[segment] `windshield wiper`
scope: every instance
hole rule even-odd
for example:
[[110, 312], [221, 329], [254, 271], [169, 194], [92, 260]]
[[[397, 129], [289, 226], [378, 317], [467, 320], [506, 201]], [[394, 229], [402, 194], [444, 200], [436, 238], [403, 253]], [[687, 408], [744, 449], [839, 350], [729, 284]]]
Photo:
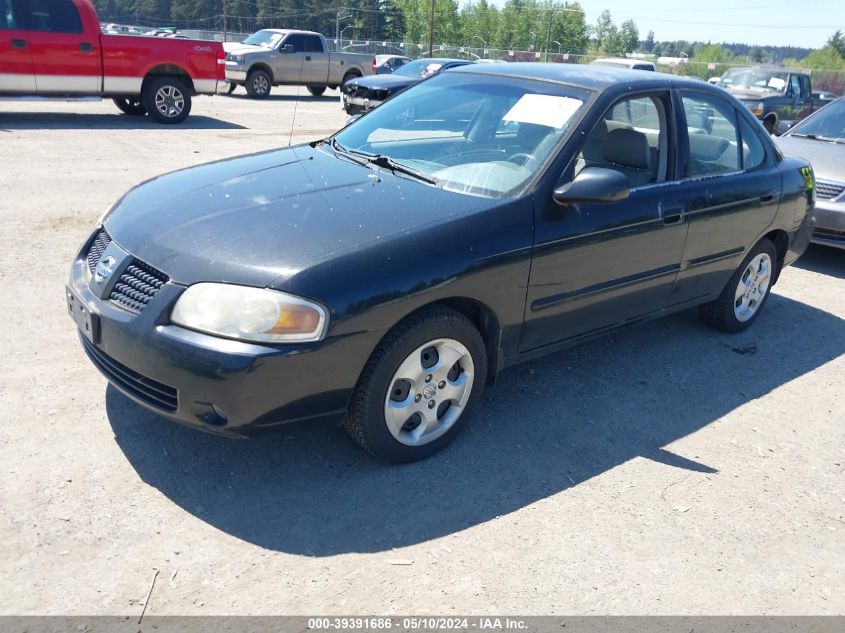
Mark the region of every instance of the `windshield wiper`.
[[394, 173], [402, 173], [410, 176], [418, 180], [434, 185], [438, 184], [436, 179], [421, 171], [408, 166], [396, 161], [387, 155], [381, 154], [374, 154], [357, 150], [347, 150], [350, 152], [366, 158], [370, 164], [390, 170]]
[[794, 133], [790, 136], [802, 138], [807, 138], [813, 140], [817, 140], [825, 142], [838, 143], [845, 143], [845, 140], [837, 138], [828, 137], [820, 135], [812, 134]]
[[357, 152], [349, 150], [339, 143], [334, 137], [330, 139], [324, 139], [321, 143], [328, 142], [329, 146], [334, 150], [336, 154], [341, 156], [361, 166], [367, 167], [369, 163], [369, 159], [356, 156]]

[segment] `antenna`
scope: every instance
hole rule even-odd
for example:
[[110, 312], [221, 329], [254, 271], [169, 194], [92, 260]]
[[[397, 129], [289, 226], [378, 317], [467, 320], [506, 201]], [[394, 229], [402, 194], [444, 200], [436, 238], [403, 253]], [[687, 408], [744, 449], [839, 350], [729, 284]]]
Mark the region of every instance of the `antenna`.
[[299, 76], [299, 82], [298, 82], [291, 124], [289, 133], [288, 146], [292, 145], [291, 144], [297, 110], [298, 102], [299, 99], [303, 73], [304, 63], [306, 56], [306, 52], [303, 50], [301, 60]]

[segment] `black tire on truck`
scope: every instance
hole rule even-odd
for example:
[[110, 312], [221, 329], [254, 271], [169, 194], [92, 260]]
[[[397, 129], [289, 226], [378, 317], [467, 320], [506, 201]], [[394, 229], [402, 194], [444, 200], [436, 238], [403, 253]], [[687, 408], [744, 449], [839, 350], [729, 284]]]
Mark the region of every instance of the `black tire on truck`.
[[264, 99], [270, 95], [272, 84], [271, 76], [266, 71], [259, 69], [254, 69], [248, 73], [245, 85], [247, 91], [250, 97], [256, 99]]
[[349, 70], [343, 77], [341, 85], [346, 84], [348, 81], [359, 78], [362, 76], [359, 71], [355, 70]]
[[177, 77], [163, 75], [161, 76], [154, 76], [146, 80], [142, 89], [141, 100], [148, 113], [155, 121], [165, 124], [177, 124], [183, 122], [190, 114], [192, 103], [190, 91], [183, 80]]
[[113, 98], [113, 101], [118, 108], [124, 113], [133, 116], [142, 116], [147, 114], [147, 111], [139, 97], [121, 97], [119, 98]]
[[228, 88], [227, 94], [231, 95], [236, 89], [237, 88], [237, 84], [231, 82]]
[[310, 85], [306, 88], [312, 96], [318, 97], [324, 94], [327, 87], [323, 85], [317, 86]]

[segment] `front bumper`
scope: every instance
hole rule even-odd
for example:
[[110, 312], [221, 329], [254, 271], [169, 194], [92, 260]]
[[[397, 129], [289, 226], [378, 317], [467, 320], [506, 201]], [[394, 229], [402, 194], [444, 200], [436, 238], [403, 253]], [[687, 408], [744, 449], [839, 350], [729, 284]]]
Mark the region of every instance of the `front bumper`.
[[247, 75], [247, 68], [236, 62], [230, 61], [225, 61], [225, 74], [227, 81], [241, 83], [245, 82]]
[[[816, 222], [816, 226], [811, 238], [811, 242], [823, 245], [845, 249], [845, 199], [839, 202], [835, 202], [828, 200], [821, 200], [817, 199], [814, 214]], [[840, 197], [845, 198], [845, 193]]]
[[342, 108], [350, 115], [363, 114], [376, 107], [381, 105], [382, 101], [369, 99], [364, 97], [350, 96], [341, 93], [340, 99]]
[[92, 326], [91, 340], [80, 330], [84, 350], [94, 364], [116, 388], [131, 399], [161, 415], [203, 430], [235, 436], [257, 435], [283, 423], [305, 420], [338, 419], [343, 415], [357, 375], [350, 381], [354, 355], [345, 341], [324, 340], [320, 343], [270, 346], [225, 339], [185, 329], [169, 323], [168, 314], [184, 287], [169, 280], [140, 313], [136, 314], [120, 307], [110, 300], [99, 298], [93, 290], [86, 257], [94, 236], [86, 242], [73, 264], [67, 288], [70, 307], [83, 307]]

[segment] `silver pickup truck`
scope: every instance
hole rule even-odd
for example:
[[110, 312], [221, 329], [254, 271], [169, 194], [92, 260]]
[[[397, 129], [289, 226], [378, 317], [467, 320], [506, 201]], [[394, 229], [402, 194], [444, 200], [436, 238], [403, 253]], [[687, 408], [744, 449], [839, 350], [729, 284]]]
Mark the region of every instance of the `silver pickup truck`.
[[312, 95], [319, 96], [329, 87], [333, 89], [352, 79], [373, 73], [374, 55], [350, 53], [330, 52], [325, 37], [314, 32], [282, 29], [264, 29], [253, 34], [241, 43], [224, 43], [226, 77], [232, 87], [243, 85], [251, 97], [260, 99], [269, 96], [272, 85], [305, 85]]

